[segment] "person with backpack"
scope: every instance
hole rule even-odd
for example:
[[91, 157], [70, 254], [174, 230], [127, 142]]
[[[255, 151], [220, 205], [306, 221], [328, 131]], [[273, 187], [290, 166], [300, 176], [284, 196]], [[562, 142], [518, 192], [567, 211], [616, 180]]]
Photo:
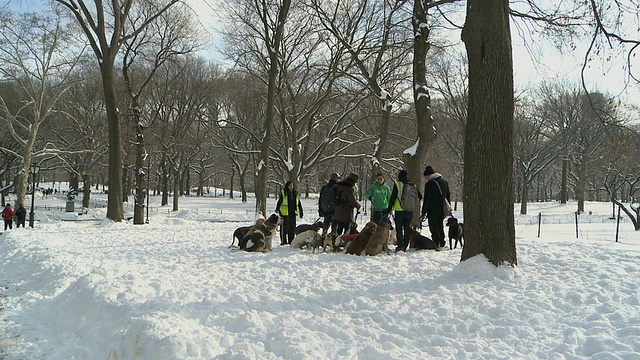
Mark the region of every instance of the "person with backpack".
[[296, 218], [298, 215], [301, 219], [303, 216], [303, 210], [298, 193], [295, 189], [295, 184], [291, 181], [287, 181], [283, 189], [281, 190], [279, 198], [276, 205], [276, 210], [283, 218], [280, 234], [281, 241], [281, 245], [290, 244], [295, 236]]
[[371, 220], [377, 224], [379, 224], [382, 218], [386, 217], [388, 213], [387, 210], [389, 203], [389, 198], [391, 194], [391, 189], [384, 181], [384, 176], [382, 173], [378, 173], [376, 177], [376, 182], [369, 186], [364, 196], [366, 198], [370, 200], [372, 205]]
[[403, 169], [398, 172], [398, 180], [394, 182], [394, 186], [390, 196], [389, 205], [387, 210], [390, 214], [393, 209], [396, 229], [397, 245], [395, 252], [406, 251], [409, 244], [408, 234], [411, 234], [411, 222], [413, 218], [413, 212], [419, 205], [421, 195], [414, 184], [409, 181], [407, 171]]
[[23, 205], [21, 203], [18, 208], [15, 212], [16, 220], [16, 227], [18, 228], [22, 225], [23, 229], [25, 226], [26, 216], [27, 212]]
[[7, 203], [5, 207], [2, 211], [1, 214], [4, 221], [4, 228], [5, 232], [8, 229], [12, 229], [12, 224], [14, 213], [14, 212], [9, 203]]
[[360, 203], [356, 200], [355, 193], [355, 186], [359, 178], [357, 174], [351, 172], [346, 179], [337, 183], [336, 192], [336, 202], [334, 214], [334, 220], [337, 226], [336, 235], [342, 235], [347, 234], [351, 231], [351, 226], [355, 221], [353, 214], [353, 208], [357, 209], [358, 213], [361, 207]]
[[450, 194], [448, 182], [442, 178], [441, 174], [435, 172], [431, 166], [427, 166], [423, 174], [426, 181], [424, 188], [424, 200], [421, 213], [421, 222], [428, 218], [428, 225], [432, 236], [432, 240], [437, 244], [439, 250], [444, 250], [445, 245], [444, 218], [450, 214], [445, 214], [443, 208], [445, 199], [450, 202]]
[[318, 204], [318, 213], [320, 217], [323, 217], [323, 230], [322, 237], [324, 238], [328, 231], [329, 227], [331, 227], [331, 232], [336, 233], [336, 224], [333, 220], [334, 212], [335, 211], [336, 195], [337, 182], [341, 179], [338, 173], [332, 173], [328, 182], [321, 189]]

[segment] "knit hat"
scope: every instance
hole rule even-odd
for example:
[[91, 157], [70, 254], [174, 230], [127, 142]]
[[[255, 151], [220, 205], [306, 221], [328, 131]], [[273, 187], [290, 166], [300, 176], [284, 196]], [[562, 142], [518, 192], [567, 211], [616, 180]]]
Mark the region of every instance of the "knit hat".
[[426, 167], [423, 174], [425, 176], [434, 174], [435, 172], [431, 166], [426, 166]]
[[334, 174], [333, 172], [330, 176], [330, 180], [337, 180], [341, 177], [340, 176], [339, 174], [334, 172]]

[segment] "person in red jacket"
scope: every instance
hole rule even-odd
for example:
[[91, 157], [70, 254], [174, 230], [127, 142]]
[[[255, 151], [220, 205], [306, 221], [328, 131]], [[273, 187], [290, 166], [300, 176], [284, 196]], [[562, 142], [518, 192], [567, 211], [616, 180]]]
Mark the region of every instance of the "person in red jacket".
[[10, 204], [7, 203], [1, 214], [4, 220], [4, 229], [6, 232], [7, 228], [12, 229], [12, 221], [14, 213], [13, 209], [11, 208]]

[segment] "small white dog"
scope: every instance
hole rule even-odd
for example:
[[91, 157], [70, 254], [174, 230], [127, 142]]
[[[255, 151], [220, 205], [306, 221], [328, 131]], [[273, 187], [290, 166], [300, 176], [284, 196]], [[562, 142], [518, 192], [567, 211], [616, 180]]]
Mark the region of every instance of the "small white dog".
[[316, 231], [312, 230], [308, 230], [302, 232], [294, 237], [291, 243], [290, 248], [296, 248], [301, 249], [304, 247], [310, 248], [310, 244], [315, 238], [320, 236]]

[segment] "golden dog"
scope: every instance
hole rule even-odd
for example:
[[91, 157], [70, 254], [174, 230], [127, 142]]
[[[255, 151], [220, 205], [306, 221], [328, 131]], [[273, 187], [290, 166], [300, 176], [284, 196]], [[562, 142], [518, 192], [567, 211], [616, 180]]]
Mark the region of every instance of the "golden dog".
[[363, 229], [354, 240], [350, 242], [346, 248], [345, 253], [350, 254], [361, 255], [365, 249], [369, 240], [378, 226], [375, 222], [368, 222]]
[[371, 237], [366, 245], [365, 250], [365, 254], [371, 256], [375, 256], [384, 251], [389, 254], [388, 242], [390, 234], [391, 222], [387, 219], [380, 221], [375, 231]]

